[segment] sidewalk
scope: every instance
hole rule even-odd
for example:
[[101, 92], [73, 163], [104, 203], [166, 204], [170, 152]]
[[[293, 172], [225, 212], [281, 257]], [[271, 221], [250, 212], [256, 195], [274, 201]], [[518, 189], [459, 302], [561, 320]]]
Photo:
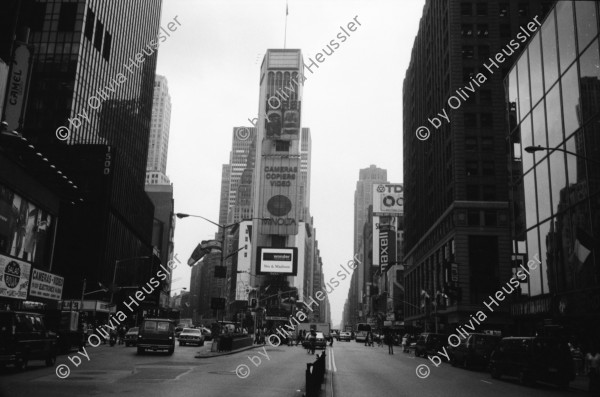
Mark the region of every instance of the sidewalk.
[[253, 344], [253, 345], [245, 347], [230, 351], [222, 352], [211, 352], [209, 347], [208, 351], [199, 352], [195, 357], [196, 358], [208, 358], [222, 356], [235, 354], [241, 352], [255, 348], [259, 348], [268, 345], [258, 344]]
[[569, 383], [569, 388], [571, 389], [575, 389], [575, 390], [587, 392], [589, 387], [589, 377], [586, 375], [578, 375], [573, 381]]

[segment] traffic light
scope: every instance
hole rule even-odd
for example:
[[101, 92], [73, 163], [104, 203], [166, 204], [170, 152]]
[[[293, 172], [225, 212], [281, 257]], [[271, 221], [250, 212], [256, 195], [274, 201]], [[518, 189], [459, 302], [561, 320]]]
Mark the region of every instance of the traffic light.
[[251, 301], [251, 307], [254, 308], [257, 306], [257, 300], [256, 298], [252, 298]]

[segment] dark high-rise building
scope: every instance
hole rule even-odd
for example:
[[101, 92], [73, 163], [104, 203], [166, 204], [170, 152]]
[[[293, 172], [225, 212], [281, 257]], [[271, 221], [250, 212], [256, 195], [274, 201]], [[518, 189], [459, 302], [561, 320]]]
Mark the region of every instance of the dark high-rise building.
[[[33, 64], [27, 110], [23, 131], [24, 135], [34, 143], [61, 155], [63, 166], [72, 173], [84, 196], [83, 203], [62, 208], [57, 237], [55, 271], [66, 275], [64, 297], [81, 297], [83, 277], [88, 279], [88, 284], [99, 281], [110, 286], [115, 275], [116, 286], [120, 284], [120, 274], [129, 273], [123, 269], [116, 270], [118, 260], [141, 257], [153, 257], [152, 242], [153, 206], [144, 189], [158, 43], [165, 40], [158, 37], [161, 6], [161, 0], [130, 2], [96, 1], [57, 1], [41, 0], [33, 2], [29, 11], [29, 43], [33, 48]], [[122, 267], [141, 266], [133, 285], [146, 284], [159, 260], [142, 259], [119, 263]]]
[[[427, 0], [425, 6], [403, 86], [404, 181], [405, 193], [405, 253], [406, 321], [415, 326], [450, 330], [481, 308], [493, 293], [511, 278], [511, 259], [505, 135], [507, 126], [504, 102], [503, 78], [524, 46], [521, 36], [528, 39], [520, 29], [531, 23], [537, 28], [553, 2], [542, 1], [457, 1]], [[484, 328], [499, 329], [509, 322], [504, 307], [489, 315]], [[428, 139], [422, 125], [431, 131]], [[499, 52], [502, 62], [496, 56]]]
[[387, 170], [379, 168], [374, 165], [370, 165], [369, 168], [359, 169], [359, 179], [356, 184], [356, 188], [354, 196], [354, 249], [352, 257], [356, 255], [359, 259], [358, 266], [355, 271], [356, 277], [353, 275], [352, 282], [357, 284], [350, 288], [348, 298], [353, 308], [362, 312], [358, 316], [363, 322], [369, 309], [366, 286], [371, 283], [372, 279], [371, 269], [368, 250], [365, 246], [365, 225], [370, 223], [372, 216], [372, 207], [369, 211], [369, 206], [372, 206], [373, 196], [373, 184], [380, 183], [387, 183]]
[[511, 313], [517, 321], [520, 334], [538, 332], [546, 325], [563, 326], [570, 338], [585, 346], [592, 345], [600, 331], [600, 255], [598, 251], [600, 227], [600, 145], [599, 110], [600, 92], [599, 1], [578, 2], [559, 1], [530, 41], [505, 80], [510, 123], [509, 140], [512, 188], [513, 230], [513, 253], [516, 266], [537, 258], [538, 266], [532, 270], [522, 288], [528, 294], [511, 305]]

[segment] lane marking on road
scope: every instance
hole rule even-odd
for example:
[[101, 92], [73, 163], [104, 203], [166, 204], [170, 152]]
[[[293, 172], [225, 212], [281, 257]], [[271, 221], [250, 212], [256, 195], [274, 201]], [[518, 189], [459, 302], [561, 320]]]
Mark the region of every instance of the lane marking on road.
[[331, 351], [331, 359], [333, 368], [333, 372], [337, 372], [337, 368], [335, 364], [334, 352], [332, 348]]
[[480, 380], [485, 383], [491, 384], [493, 383], [485, 380]]

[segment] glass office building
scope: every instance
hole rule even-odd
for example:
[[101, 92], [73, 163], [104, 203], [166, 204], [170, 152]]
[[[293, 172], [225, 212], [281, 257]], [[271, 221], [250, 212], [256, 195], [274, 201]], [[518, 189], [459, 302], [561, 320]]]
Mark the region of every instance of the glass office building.
[[511, 190], [514, 273], [535, 256], [541, 263], [521, 286], [529, 296], [525, 302], [513, 303], [511, 310], [517, 321], [538, 329], [543, 324], [569, 325], [567, 332], [583, 341], [600, 333], [600, 254], [598, 250], [600, 231], [600, 105], [600, 70], [598, 13], [600, 2], [558, 1], [515, 64], [505, 81], [508, 105]]

